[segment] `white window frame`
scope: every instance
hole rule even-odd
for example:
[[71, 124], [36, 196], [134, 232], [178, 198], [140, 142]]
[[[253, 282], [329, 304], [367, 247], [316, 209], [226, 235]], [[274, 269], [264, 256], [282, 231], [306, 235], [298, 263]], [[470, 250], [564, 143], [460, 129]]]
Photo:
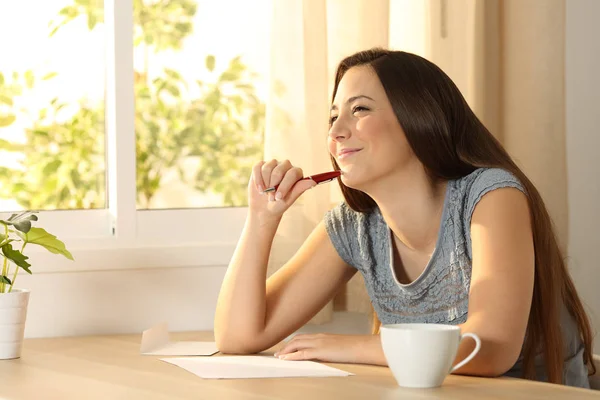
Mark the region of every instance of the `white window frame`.
[[[133, 61], [134, 56], [133, 35], [133, 0], [104, 0], [105, 47], [106, 55], [106, 113], [107, 197], [108, 207], [104, 209], [41, 211], [37, 214], [40, 220], [37, 226], [44, 228], [64, 242], [75, 258], [74, 263], [36, 246], [28, 247], [26, 253], [30, 258], [36, 273], [103, 270], [228, 265], [244, 224], [247, 207], [155, 210], [136, 210], [136, 163], [134, 118], [135, 113]], [[0, 218], [6, 218], [11, 213], [0, 213]]]

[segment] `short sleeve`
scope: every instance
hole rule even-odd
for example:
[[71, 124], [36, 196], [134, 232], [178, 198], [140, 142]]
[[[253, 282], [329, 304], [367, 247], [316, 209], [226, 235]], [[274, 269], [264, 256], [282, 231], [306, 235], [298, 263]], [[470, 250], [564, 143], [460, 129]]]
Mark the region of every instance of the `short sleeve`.
[[496, 189], [510, 187], [515, 188], [527, 194], [521, 182], [512, 174], [506, 170], [494, 168], [484, 169], [475, 177], [467, 196], [465, 219], [465, 231], [467, 242], [467, 249], [469, 258], [472, 259], [471, 226], [471, 219], [476, 206], [484, 195]]
[[357, 261], [354, 252], [358, 247], [357, 228], [357, 223], [358, 213], [354, 211], [343, 201], [336, 207], [325, 214], [324, 221], [325, 227], [332, 244], [343, 261], [357, 269]]

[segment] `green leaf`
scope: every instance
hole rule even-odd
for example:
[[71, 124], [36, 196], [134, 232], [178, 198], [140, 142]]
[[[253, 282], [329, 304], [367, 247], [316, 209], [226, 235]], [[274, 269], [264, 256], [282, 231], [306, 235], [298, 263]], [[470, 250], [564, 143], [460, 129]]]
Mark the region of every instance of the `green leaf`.
[[183, 79], [180, 73], [174, 70], [168, 68], [164, 68], [164, 72], [172, 79], [182, 81]]
[[31, 229], [31, 221], [38, 221], [38, 217], [31, 212], [27, 211], [20, 214], [13, 214], [6, 220], [0, 220], [0, 224], [1, 223], [5, 225], [10, 225], [14, 226], [17, 230], [21, 232], [26, 233]]
[[13, 102], [12, 98], [9, 97], [5, 95], [1, 94], [0, 95], [0, 103], [2, 103], [9, 106], [13, 106], [14, 103]]
[[88, 28], [90, 31], [93, 30], [97, 23], [97, 18], [95, 14], [89, 14], [88, 17]]
[[16, 119], [17, 118], [13, 115], [9, 114], [9, 115], [0, 116], [0, 128], [10, 126]]
[[180, 96], [180, 91], [178, 87], [174, 85], [167, 85], [165, 88], [172, 96], [176, 97]]
[[45, 176], [51, 175], [56, 173], [56, 172], [61, 165], [63, 160], [59, 159], [55, 159], [48, 163], [43, 169], [42, 174]]
[[49, 80], [57, 76], [59, 74], [56, 72], [51, 72], [45, 75], [40, 79], [44, 80]]
[[7, 284], [12, 285], [12, 284], [11, 280], [7, 277], [3, 275], [1, 275], [0, 278], [0, 282]]
[[57, 24], [54, 28], [52, 28], [48, 35], [49, 37], [53, 37], [60, 28], [61, 26], [61, 24]]
[[36, 129], [31, 131], [30, 132], [34, 135], [39, 137], [48, 138], [49, 138], [49, 134], [48, 132], [43, 130]]
[[73, 255], [65, 248], [65, 244], [61, 241], [55, 236], [49, 233], [42, 228], [32, 227], [27, 234], [23, 234], [18, 232], [19, 236], [23, 239], [25, 243], [29, 243], [34, 244], [41, 246], [45, 248], [52, 253], [56, 254], [60, 254], [73, 261]]
[[[14, 143], [7, 141], [3, 139], [0, 139], [0, 149], [3, 150], [11, 152], [23, 152], [25, 148], [26, 150], [26, 145], [19, 143]], [[14, 182], [14, 177], [13, 180]]]
[[212, 55], [208, 55], [206, 58], [206, 68], [211, 72], [214, 70], [215, 66], [215, 57]]
[[7, 259], [11, 260], [14, 264], [23, 269], [31, 275], [31, 270], [28, 268], [32, 266], [26, 261], [28, 257], [24, 255], [18, 250], [13, 249], [10, 243], [2, 246], [2, 252]]
[[11, 146], [12, 148], [12, 143], [6, 140], [2, 139], [0, 139], [0, 150], [9, 150]]
[[70, 13], [73, 6], [65, 6], [59, 11], [59, 15], [64, 16], [68, 16]]
[[228, 71], [224, 71], [219, 78], [219, 81], [226, 82], [231, 82], [236, 80], [239, 79], [239, 73], [229, 70]]
[[32, 71], [31, 70], [27, 70], [24, 74], [25, 80], [26, 80], [26, 84], [29, 89], [33, 88], [34, 82], [34, 76]]
[[72, 169], [70, 173], [70, 177], [75, 187], [81, 186], [82, 184], [82, 180], [81, 180], [79, 172], [75, 169]]

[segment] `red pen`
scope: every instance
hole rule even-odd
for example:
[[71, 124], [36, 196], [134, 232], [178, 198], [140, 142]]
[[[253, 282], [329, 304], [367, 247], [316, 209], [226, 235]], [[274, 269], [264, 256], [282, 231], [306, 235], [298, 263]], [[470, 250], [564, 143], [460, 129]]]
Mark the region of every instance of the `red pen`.
[[[300, 180], [310, 180], [314, 181], [317, 185], [323, 183], [329, 182], [333, 180], [341, 175], [340, 169], [335, 171], [327, 172], [314, 175], [303, 178]], [[267, 193], [271, 192], [276, 191], [279, 185], [275, 185], [274, 187], [271, 187], [264, 190], [263, 193]]]

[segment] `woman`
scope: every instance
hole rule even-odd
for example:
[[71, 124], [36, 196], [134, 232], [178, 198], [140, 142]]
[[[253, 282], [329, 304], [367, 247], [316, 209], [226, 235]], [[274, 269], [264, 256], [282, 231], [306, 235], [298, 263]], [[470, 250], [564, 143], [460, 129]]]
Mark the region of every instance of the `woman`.
[[[593, 372], [591, 327], [563, 261], [548, 214], [538, 191], [474, 114], [453, 82], [435, 65], [416, 55], [373, 48], [346, 58], [338, 67], [333, 95], [328, 142], [333, 168], [343, 171], [339, 181], [345, 201], [325, 216], [290, 261], [266, 281], [268, 256], [280, 219], [293, 202], [315, 183], [303, 180], [303, 171], [287, 162], [260, 162], [254, 167], [248, 188], [249, 211], [245, 227], [226, 274], [218, 301], [215, 320], [215, 334], [218, 347], [226, 353], [253, 353], [267, 349], [288, 336], [312, 318], [358, 270], [363, 274], [377, 318], [372, 335], [296, 335], [277, 355], [283, 359], [387, 365], [378, 335], [379, 320], [384, 324], [410, 322], [458, 324], [462, 331], [478, 333], [483, 346], [475, 358], [455, 373], [483, 376], [510, 375], [588, 388], [588, 369]], [[474, 346], [466, 340], [460, 346], [456, 361], [464, 358]], [[278, 185], [277, 193], [262, 194], [265, 188]]]

